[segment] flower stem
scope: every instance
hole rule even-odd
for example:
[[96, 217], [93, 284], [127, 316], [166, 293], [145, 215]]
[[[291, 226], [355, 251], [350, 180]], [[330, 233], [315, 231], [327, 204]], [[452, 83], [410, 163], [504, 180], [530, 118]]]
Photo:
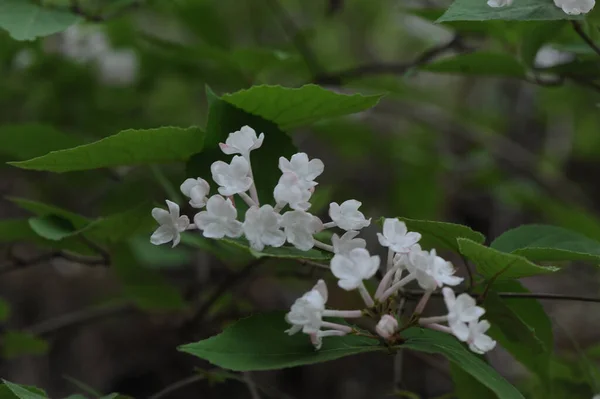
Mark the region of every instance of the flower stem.
[[326, 310], [323, 312], [323, 316], [328, 317], [332, 317], [353, 318], [357, 318], [362, 317], [362, 311], [360, 310]]
[[333, 246], [326, 244], [317, 240], [314, 240], [314, 246], [316, 247], [332, 253], [334, 252]]
[[387, 261], [387, 265], [386, 270], [389, 271], [393, 266], [393, 260], [395, 253], [390, 247], [388, 250]]
[[332, 221], [330, 222], [328, 222], [323, 224], [323, 228], [326, 229], [334, 227], [336, 227], [336, 223]]
[[249, 169], [249, 176], [252, 180], [252, 183], [249, 190], [250, 191], [250, 195], [252, 199], [258, 208], [260, 205], [257, 190], [254, 179], [253, 173], [252, 166], [250, 162], [250, 156], [248, 153], [248, 157], [247, 159], [250, 166]]
[[374, 302], [371, 296], [366, 288], [364, 284], [365, 283], [361, 281], [360, 285], [358, 287], [359, 292], [364, 301], [366, 306], [370, 308], [374, 306]]
[[379, 299], [381, 303], [382, 302], [386, 300], [386, 299], [397, 291], [405, 285], [417, 278], [414, 274], [409, 274], [409, 275], [394, 284], [383, 293]]
[[249, 207], [258, 206], [256, 202], [246, 193], [244, 192], [242, 192], [238, 194], [240, 195], [240, 196], [245, 202]]
[[418, 303], [414, 311], [415, 314], [421, 314], [423, 311], [433, 292], [433, 290], [429, 290], [424, 293], [422, 297]]
[[434, 324], [428, 324], [423, 327], [425, 327], [438, 331], [450, 334], [452, 334], [452, 330], [449, 327], [438, 324], [432, 323]]
[[423, 326], [436, 323], [445, 322], [449, 319], [447, 315], [442, 315], [444, 316], [437, 316], [424, 318], [420, 318], [419, 320], [419, 324]]
[[399, 268], [400, 266], [398, 266], [400, 265], [394, 266], [388, 270], [382, 279], [376, 291], [375, 295], [375, 299], [379, 299], [389, 286], [390, 283], [395, 273]]
[[352, 328], [349, 326], [344, 325], [336, 323], [326, 322], [325, 321], [321, 323], [323, 327], [331, 328], [335, 330], [341, 331], [345, 333], [348, 333], [352, 332]]

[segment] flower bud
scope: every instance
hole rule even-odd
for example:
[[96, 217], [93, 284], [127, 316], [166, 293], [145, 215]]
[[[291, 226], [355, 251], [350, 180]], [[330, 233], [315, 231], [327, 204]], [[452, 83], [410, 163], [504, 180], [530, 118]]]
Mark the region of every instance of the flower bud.
[[392, 316], [386, 314], [381, 318], [376, 327], [376, 331], [382, 338], [386, 339], [390, 339], [394, 335], [398, 328], [398, 321]]

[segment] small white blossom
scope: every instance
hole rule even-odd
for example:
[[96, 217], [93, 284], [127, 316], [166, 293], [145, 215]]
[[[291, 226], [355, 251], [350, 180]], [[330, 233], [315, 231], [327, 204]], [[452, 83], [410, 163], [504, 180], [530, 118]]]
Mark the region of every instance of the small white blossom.
[[290, 211], [283, 214], [281, 225], [284, 229], [285, 234], [288, 242], [297, 248], [303, 251], [307, 251], [314, 247], [314, 240], [313, 235], [323, 229], [323, 224], [319, 218], [309, 213], [302, 211]]
[[463, 279], [453, 275], [455, 271], [451, 263], [446, 261], [437, 255], [434, 248], [429, 252], [420, 250], [420, 247], [415, 247], [409, 252], [408, 257], [405, 263], [406, 268], [409, 272], [414, 274], [420, 286], [425, 290], [433, 290], [444, 285], [458, 285]]
[[202, 230], [205, 237], [209, 238], [220, 239], [226, 236], [233, 238], [240, 237], [242, 233], [242, 223], [237, 220], [237, 211], [229, 199], [226, 199], [219, 195], [214, 195], [208, 199], [206, 206], [206, 211], [199, 212], [194, 216], [194, 221], [198, 229]]
[[320, 330], [314, 333], [309, 333], [309, 334], [311, 341], [315, 348], [317, 350], [321, 349], [322, 345], [322, 340], [324, 337], [333, 336], [343, 336], [347, 334], [348, 333], [338, 330], [330, 330], [322, 331]]
[[490, 327], [490, 323], [486, 320], [481, 321], [474, 321], [469, 324], [469, 335], [467, 341], [470, 350], [474, 352], [479, 354], [483, 354], [493, 349], [496, 345], [496, 341], [484, 334]]
[[369, 226], [371, 219], [366, 219], [363, 213], [357, 210], [363, 204], [356, 200], [348, 200], [339, 205], [334, 202], [330, 204], [329, 215], [334, 223], [340, 228], [344, 230], [359, 230], [365, 227]]
[[180, 185], [180, 190], [186, 197], [190, 198], [189, 204], [194, 208], [200, 209], [206, 205], [207, 197], [210, 190], [210, 186], [205, 180], [200, 178], [194, 179], [188, 178]]
[[400, 253], [408, 253], [412, 247], [421, 239], [421, 234], [414, 232], [408, 232], [407, 228], [405, 223], [395, 218], [391, 219], [385, 219], [383, 227], [383, 234], [377, 233], [380, 244], [385, 247], [388, 247], [394, 251]]
[[152, 211], [152, 216], [160, 225], [152, 235], [150, 240], [152, 244], [157, 245], [164, 244], [173, 240], [173, 248], [180, 243], [180, 233], [186, 230], [190, 223], [188, 216], [180, 216], [180, 209], [178, 205], [172, 201], [166, 200], [169, 211], [159, 208], [154, 208]]
[[228, 155], [237, 154], [241, 154], [243, 157], [248, 158], [251, 151], [261, 147], [264, 139], [264, 133], [262, 133], [257, 137], [255, 130], [248, 126], [243, 126], [240, 130], [229, 134], [226, 143], [220, 143], [219, 146], [224, 153]]
[[445, 303], [448, 309], [448, 324], [455, 336], [460, 340], [466, 342], [469, 336], [469, 328], [467, 324], [468, 323], [477, 321], [486, 311], [482, 308], [476, 305], [476, 301], [469, 295], [464, 293], [456, 297], [452, 289], [445, 286], [442, 291], [443, 293]]
[[280, 178], [278, 183], [274, 190], [274, 197], [278, 206], [282, 207], [288, 204], [293, 210], [302, 210], [304, 211], [310, 208], [311, 204], [308, 202], [312, 194], [311, 190], [313, 186], [299, 179], [298, 176], [290, 172], [285, 172]]
[[90, 26], [78, 25], [73, 25], [62, 33], [62, 42], [59, 50], [67, 57], [78, 63], [85, 63], [96, 59], [110, 51], [110, 45], [107, 36], [103, 31]]
[[283, 157], [279, 157], [279, 168], [283, 173], [290, 172], [297, 174], [298, 178], [306, 182], [312, 182], [324, 171], [324, 163], [319, 159], [313, 159], [309, 161], [308, 157], [306, 153], [297, 153], [292, 156], [290, 161]]
[[333, 248], [335, 254], [341, 254], [346, 255], [352, 250], [356, 248], [366, 248], [366, 241], [361, 238], [355, 238], [360, 232], [353, 230], [349, 230], [340, 237], [336, 234], [333, 234], [331, 239]]
[[488, 0], [487, 5], [494, 8], [506, 7], [504, 6], [510, 6], [513, 2], [513, 0]]
[[323, 314], [328, 297], [327, 287], [323, 280], [319, 280], [313, 288], [295, 301], [291, 308], [290, 312], [286, 313], [285, 320], [293, 326], [286, 331], [290, 336], [302, 330], [305, 333], [317, 333], [321, 327]]
[[569, 15], [576, 15], [585, 14], [589, 12], [594, 8], [595, 4], [595, 0], [554, 0], [554, 4], [564, 12]]
[[537, 68], [548, 68], [567, 63], [571, 62], [575, 59], [575, 55], [569, 52], [558, 50], [549, 45], [545, 45], [540, 48], [536, 54], [534, 62], [534, 66]]
[[225, 196], [229, 196], [247, 191], [252, 184], [252, 180], [249, 176], [250, 168], [249, 162], [243, 157], [239, 156], [234, 156], [230, 165], [222, 161], [216, 161], [211, 165], [211, 169], [213, 180], [220, 186], [218, 190], [221, 195]]
[[338, 284], [341, 288], [348, 291], [359, 288], [362, 284], [363, 280], [371, 278], [376, 272], [379, 266], [380, 260], [379, 256], [371, 256], [367, 250], [362, 248], [355, 248], [346, 255], [336, 254], [331, 261], [331, 270], [335, 277], [339, 279]]
[[286, 237], [285, 233], [280, 229], [282, 218], [280, 214], [276, 213], [271, 205], [264, 205], [260, 208], [254, 207], [249, 208], [245, 216], [245, 220], [243, 224], [244, 233], [252, 248], [258, 251], [263, 250], [265, 246], [280, 247], [285, 243]]
[[126, 86], [134, 83], [137, 78], [139, 67], [139, 61], [137, 53], [131, 49], [112, 50], [112, 49], [99, 55], [96, 60], [100, 74], [100, 79], [106, 84], [114, 86]]
[[391, 338], [395, 334], [398, 329], [398, 321], [393, 316], [386, 314], [380, 320], [377, 324], [375, 329], [378, 335], [379, 334], [382, 338], [387, 339]]

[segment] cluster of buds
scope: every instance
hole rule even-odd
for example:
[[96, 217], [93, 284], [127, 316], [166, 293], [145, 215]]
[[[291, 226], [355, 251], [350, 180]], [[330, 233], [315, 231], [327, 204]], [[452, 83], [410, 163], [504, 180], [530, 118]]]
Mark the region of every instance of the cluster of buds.
[[[325, 222], [308, 212], [311, 197], [317, 185], [315, 180], [324, 170], [323, 162], [317, 159], [310, 160], [305, 153], [296, 153], [289, 160], [281, 156], [278, 163], [282, 174], [273, 192], [274, 206], [268, 204], [260, 205], [251, 164], [250, 152], [262, 146], [264, 134], [257, 135], [252, 128], [245, 126], [231, 134], [220, 146], [225, 155], [235, 155], [229, 164], [222, 161], [214, 162], [211, 167], [213, 181], [218, 185], [218, 193], [209, 197], [210, 187], [208, 182], [200, 178], [185, 180], [180, 188], [193, 208], [204, 209], [195, 215], [191, 224], [187, 216], [180, 216], [179, 205], [167, 200], [168, 210], [155, 208], [151, 214], [161, 226], [152, 234], [151, 243], [158, 245], [173, 241], [173, 246], [178, 245], [182, 231], [199, 229], [205, 237], [216, 239], [245, 237], [253, 249], [261, 252], [266, 246], [281, 247], [287, 243], [304, 252], [315, 247], [333, 254], [329, 269], [337, 279], [339, 287], [347, 291], [357, 290], [365, 304], [365, 309], [345, 310], [326, 309], [328, 293], [324, 280], [319, 280], [313, 288], [295, 301], [285, 319], [292, 327], [285, 332], [291, 335], [301, 331], [308, 335], [317, 349], [321, 347], [323, 338], [329, 336], [341, 336], [358, 332], [347, 325], [324, 321], [324, 317], [350, 318], [377, 317], [376, 333], [385, 341], [395, 342], [401, 325], [394, 314], [389, 312], [393, 298], [409, 283], [415, 281], [425, 291], [417, 305], [411, 323], [452, 334], [469, 346], [475, 353], [484, 353], [494, 348], [495, 342], [485, 334], [490, 325], [486, 320], [479, 320], [485, 311], [465, 292], [456, 297], [450, 286], [459, 285], [463, 279], [454, 275], [455, 271], [453, 265], [437, 255], [435, 249], [424, 251], [419, 244], [421, 234], [408, 231], [405, 223], [397, 219], [385, 219], [382, 233], [378, 233], [379, 244], [388, 248], [386, 265], [381, 265], [380, 256], [372, 256], [366, 248], [366, 241], [358, 237], [359, 231], [372, 223], [360, 210], [361, 202], [352, 199], [339, 204], [335, 202], [330, 204], [328, 213], [331, 221]], [[441, 287], [448, 310], [447, 315], [424, 318], [420, 316], [433, 292]], [[385, 267], [385, 273], [373, 297], [363, 282], [372, 278], [381, 266]], [[315, 239], [314, 234], [334, 227], [345, 232], [341, 236], [333, 233], [330, 245]], [[234, 200], [236, 194], [249, 205], [244, 220], [239, 222]]]

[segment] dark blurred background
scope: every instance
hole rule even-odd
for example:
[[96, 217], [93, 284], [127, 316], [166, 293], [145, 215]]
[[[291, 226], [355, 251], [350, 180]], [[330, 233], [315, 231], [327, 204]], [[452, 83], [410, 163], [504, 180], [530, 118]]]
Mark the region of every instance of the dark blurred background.
[[[107, 15], [105, 22], [75, 25], [65, 32], [32, 42], [18, 42], [0, 32], [0, 158], [4, 161], [23, 160], [55, 150], [93, 141], [129, 128], [204, 125], [206, 120], [205, 85], [220, 94], [259, 84], [301, 85], [312, 81], [339, 92], [389, 93], [374, 109], [348, 117], [334, 119], [292, 132], [298, 148], [326, 162], [313, 209], [326, 216], [327, 203], [352, 198], [362, 201], [367, 216], [402, 216], [467, 224], [491, 239], [523, 223], [545, 223], [567, 227], [600, 241], [599, 202], [600, 147], [598, 93], [594, 87], [567, 82], [551, 88], [519, 80], [482, 74], [444, 74], [419, 70], [421, 60], [477, 50], [491, 51], [514, 56], [525, 29], [522, 24], [473, 23], [459, 29], [430, 22], [447, 2], [380, 0], [202, 0], [102, 2], [98, 0], [79, 3], [88, 16]], [[43, 387], [53, 399], [77, 392], [92, 398], [91, 390], [103, 393], [118, 392], [138, 398], [251, 398], [245, 380], [251, 378], [266, 398], [388, 398], [395, 387], [428, 398], [449, 398], [453, 388], [445, 360], [431, 355], [404, 353], [402, 374], [394, 376], [394, 356], [369, 354], [312, 366], [246, 375], [224, 374], [175, 348], [179, 345], [218, 333], [227, 322], [256, 310], [285, 309], [321, 275], [296, 265], [273, 261], [228, 287], [211, 308], [195, 319], [197, 307], [169, 311], [138, 308], [123, 300], [123, 282], [108, 267], [88, 265], [51, 255], [52, 250], [27, 240], [12, 240], [9, 221], [24, 219], [31, 214], [5, 197], [18, 197], [45, 202], [92, 218], [122, 211], [148, 200], [161, 204], [186, 177], [184, 165], [165, 165], [55, 174], [24, 171], [5, 165], [0, 168], [0, 249], [0, 295], [11, 308], [3, 327], [1, 376], [7, 380]], [[132, 242], [132, 261], [164, 278], [189, 303], [206, 298], [246, 262], [235, 254], [190, 238], [177, 248], [151, 246], [146, 234]], [[553, 322], [556, 348], [552, 378], [559, 398], [590, 398], [598, 383], [579, 367], [594, 361], [600, 317], [595, 304], [544, 301]], [[575, 264], [556, 275], [523, 281], [532, 292], [599, 295], [599, 275], [593, 266]], [[490, 353], [488, 360], [530, 397], [537, 398], [536, 381], [501, 348]], [[556, 36], [556, 46], [542, 48], [536, 62], [546, 65], [567, 61], [583, 52], [559, 43], [577, 41], [567, 30]], [[16, 129], [48, 129], [47, 144], [4, 139]], [[349, 309], [356, 299], [332, 287], [332, 303]], [[373, 251], [377, 251], [374, 226], [366, 231]]]

